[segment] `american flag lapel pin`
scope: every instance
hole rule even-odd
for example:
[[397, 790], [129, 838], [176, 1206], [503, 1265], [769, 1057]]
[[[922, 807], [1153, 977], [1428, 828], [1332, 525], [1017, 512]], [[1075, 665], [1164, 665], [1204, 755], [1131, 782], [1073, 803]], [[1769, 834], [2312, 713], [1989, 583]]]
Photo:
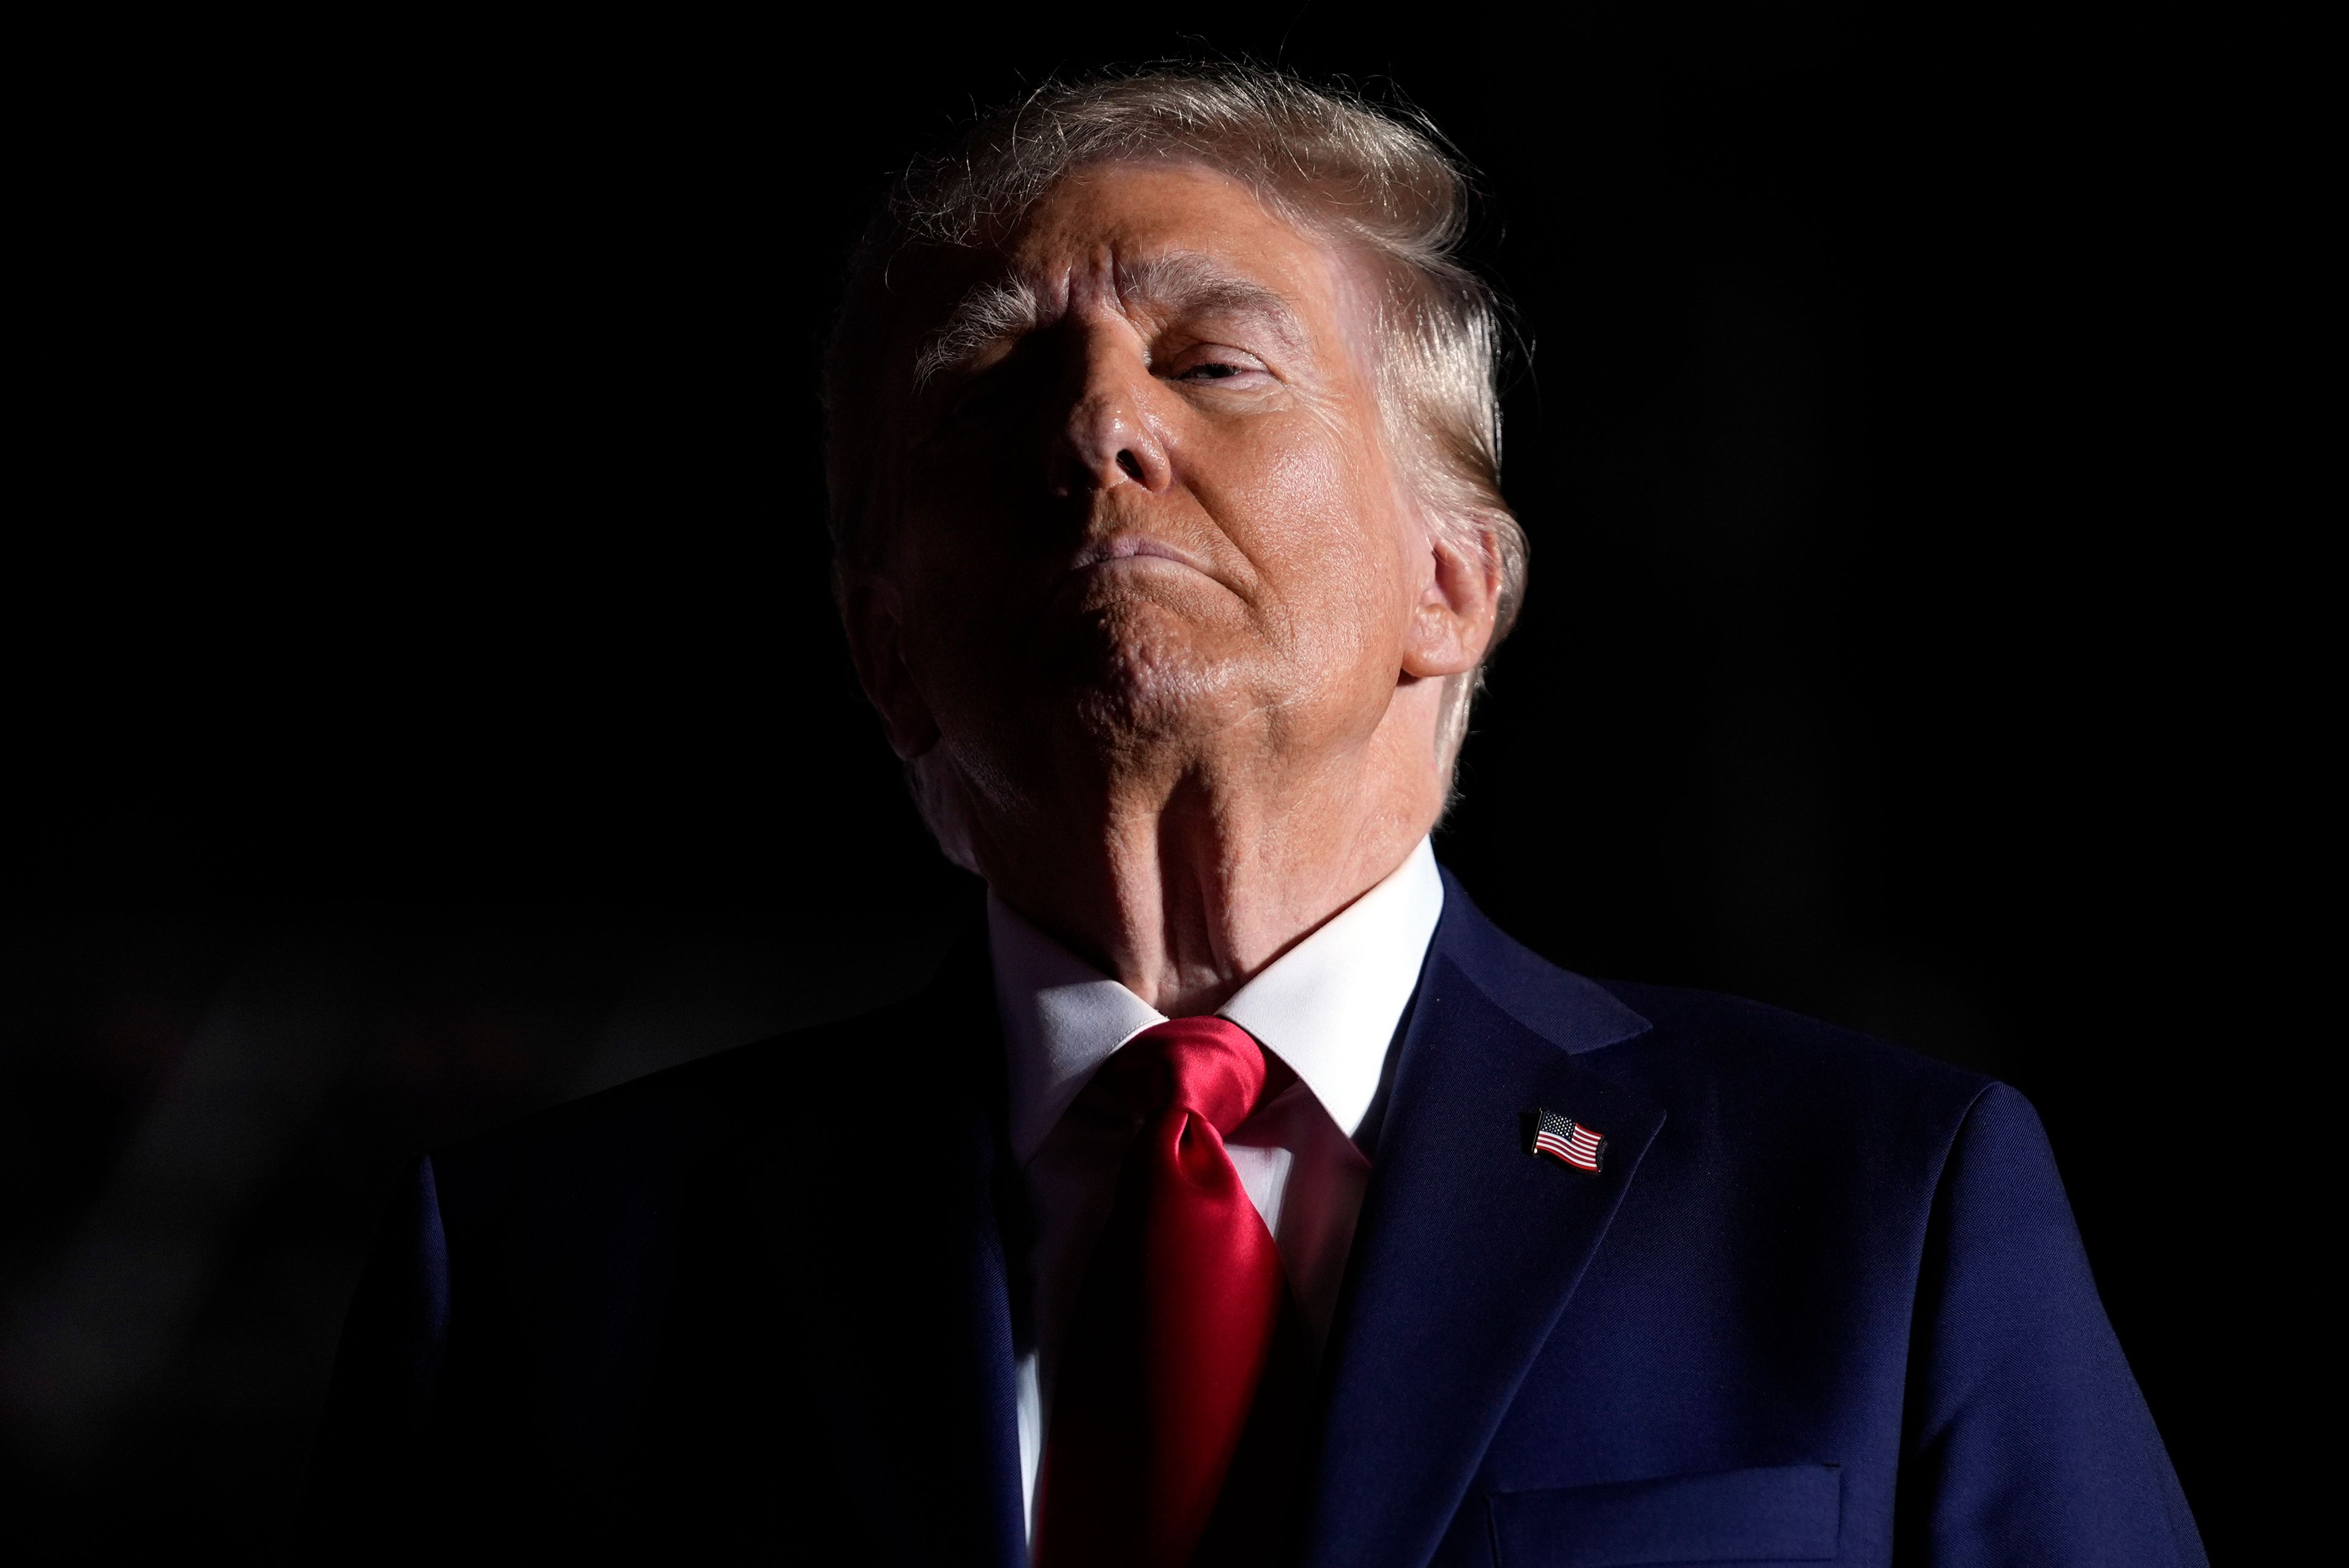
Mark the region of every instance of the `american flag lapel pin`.
[[1607, 1138], [1584, 1124], [1545, 1109], [1537, 1110], [1532, 1152], [1547, 1156], [1589, 1174], [1601, 1171], [1607, 1146]]

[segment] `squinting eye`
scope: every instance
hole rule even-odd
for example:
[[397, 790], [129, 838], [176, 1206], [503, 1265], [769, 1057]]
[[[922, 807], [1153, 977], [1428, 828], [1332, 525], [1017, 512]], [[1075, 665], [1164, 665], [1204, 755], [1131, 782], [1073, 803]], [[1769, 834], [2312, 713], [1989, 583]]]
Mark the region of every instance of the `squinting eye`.
[[1209, 380], [1227, 378], [1241, 374], [1246, 367], [1225, 363], [1209, 362], [1194, 366], [1182, 372], [1176, 378]]

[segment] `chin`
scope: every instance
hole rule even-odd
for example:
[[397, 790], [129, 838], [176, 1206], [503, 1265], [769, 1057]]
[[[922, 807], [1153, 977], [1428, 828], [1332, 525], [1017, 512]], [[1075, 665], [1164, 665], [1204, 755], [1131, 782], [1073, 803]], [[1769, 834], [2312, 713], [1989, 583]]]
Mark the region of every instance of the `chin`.
[[1176, 608], [1147, 600], [1122, 602], [1088, 610], [1081, 633], [1066, 643], [1058, 685], [1071, 696], [1082, 725], [1107, 744], [1173, 740], [1222, 727], [1246, 709], [1247, 673], [1255, 663], [1224, 629], [1203, 626]]

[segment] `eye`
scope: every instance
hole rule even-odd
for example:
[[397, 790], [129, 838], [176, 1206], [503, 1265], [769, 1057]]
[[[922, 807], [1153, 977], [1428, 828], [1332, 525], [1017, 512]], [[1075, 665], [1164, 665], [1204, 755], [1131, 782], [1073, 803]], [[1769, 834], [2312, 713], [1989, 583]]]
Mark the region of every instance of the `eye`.
[[1256, 356], [1240, 350], [1217, 346], [1202, 346], [1180, 356], [1169, 365], [1164, 374], [1169, 380], [1196, 384], [1247, 382], [1269, 377], [1266, 367]]
[[982, 377], [952, 396], [945, 413], [944, 423], [952, 425], [983, 421], [994, 414], [1005, 401], [1004, 390], [994, 378]]
[[993, 366], [968, 378], [947, 396], [938, 416], [938, 428], [943, 430], [964, 429], [990, 425], [1009, 415], [1020, 392], [1019, 366], [1006, 363]]

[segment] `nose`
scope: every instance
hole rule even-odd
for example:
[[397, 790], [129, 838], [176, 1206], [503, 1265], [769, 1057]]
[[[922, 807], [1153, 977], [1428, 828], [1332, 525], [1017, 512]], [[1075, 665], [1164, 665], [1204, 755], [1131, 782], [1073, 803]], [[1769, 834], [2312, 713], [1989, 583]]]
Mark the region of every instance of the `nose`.
[[1077, 349], [1073, 397], [1056, 440], [1050, 481], [1054, 495], [1062, 498], [1133, 483], [1154, 494], [1164, 491], [1171, 482], [1171, 463], [1164, 433], [1153, 413], [1158, 388], [1140, 346], [1128, 334], [1111, 329], [1082, 333]]

